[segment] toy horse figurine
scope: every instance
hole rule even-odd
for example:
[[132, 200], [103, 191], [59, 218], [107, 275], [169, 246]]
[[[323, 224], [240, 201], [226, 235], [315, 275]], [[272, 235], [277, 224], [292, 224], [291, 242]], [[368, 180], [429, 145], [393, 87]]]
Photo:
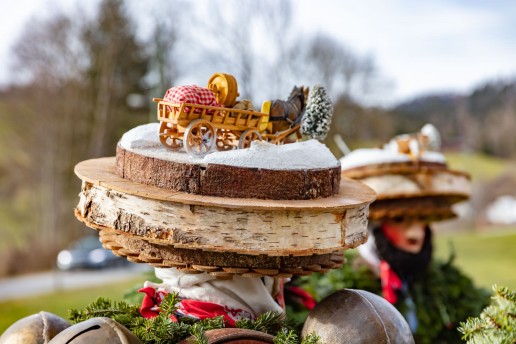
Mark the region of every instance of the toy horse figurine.
[[299, 87], [294, 87], [290, 95], [286, 101], [282, 100], [273, 100], [271, 104], [269, 121], [271, 121], [272, 127], [272, 133], [274, 133], [288, 129], [294, 126], [300, 122], [306, 106], [306, 100], [308, 96], [309, 88], [301, 86]]

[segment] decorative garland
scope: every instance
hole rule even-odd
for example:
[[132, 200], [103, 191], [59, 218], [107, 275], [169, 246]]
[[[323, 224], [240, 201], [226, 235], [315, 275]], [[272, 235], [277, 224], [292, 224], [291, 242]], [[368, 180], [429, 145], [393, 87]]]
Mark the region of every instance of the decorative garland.
[[[158, 316], [148, 319], [141, 317], [139, 305], [131, 305], [124, 301], [116, 302], [103, 298], [99, 298], [82, 310], [73, 309], [69, 310], [69, 318], [72, 322], [77, 323], [96, 317], [108, 317], [118, 322], [130, 330], [145, 344], [154, 344], [177, 343], [190, 336], [194, 336], [197, 344], [208, 343], [204, 333], [209, 330], [225, 328], [223, 317], [218, 317], [200, 320], [184, 317], [178, 318], [176, 322], [171, 321], [171, 317], [177, 309], [176, 305], [179, 300], [177, 294], [171, 293], [166, 295], [160, 306], [160, 312]], [[285, 318], [281, 313], [267, 312], [252, 320], [243, 319], [236, 322], [237, 328], [254, 330], [267, 333], [275, 336], [274, 343], [281, 344], [317, 344], [319, 339], [314, 332], [300, 341], [299, 327], [290, 320]]]

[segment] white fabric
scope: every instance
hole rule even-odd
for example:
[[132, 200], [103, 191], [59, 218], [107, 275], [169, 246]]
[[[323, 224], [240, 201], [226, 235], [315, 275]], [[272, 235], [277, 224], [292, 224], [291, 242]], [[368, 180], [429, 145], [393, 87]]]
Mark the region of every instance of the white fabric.
[[378, 276], [380, 276], [380, 264], [381, 262], [377, 252], [374, 236], [370, 234], [366, 243], [365, 243], [357, 247], [357, 249], [360, 255], [370, 266], [373, 272]]
[[162, 283], [153, 283], [148, 281], [143, 285], [146, 287], [150, 286], [156, 289], [161, 289], [165, 291], [178, 293], [181, 298], [215, 303], [221, 305], [227, 306], [231, 308], [244, 310], [252, 314], [256, 317], [263, 313], [270, 311], [284, 313], [283, 309], [277, 304], [272, 296], [274, 284], [274, 278], [269, 277], [259, 278], [250, 278], [238, 276], [233, 276], [232, 280], [220, 280], [213, 276], [206, 273], [198, 274], [186, 274], [174, 268], [155, 268], [155, 275], [164, 282]]

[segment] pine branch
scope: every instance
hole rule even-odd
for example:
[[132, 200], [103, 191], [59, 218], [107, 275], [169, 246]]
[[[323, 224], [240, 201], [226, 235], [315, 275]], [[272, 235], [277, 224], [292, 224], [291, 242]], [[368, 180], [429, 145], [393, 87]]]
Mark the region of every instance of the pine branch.
[[206, 329], [198, 323], [199, 324], [194, 324], [194, 326], [192, 326], [190, 334], [191, 333], [195, 338], [195, 344], [208, 344], [208, 340], [205, 334]]
[[177, 303], [179, 302], [178, 295], [179, 294], [173, 293], [167, 293], [159, 306], [160, 310], [160, 314], [158, 315], [168, 318], [177, 310]]
[[313, 332], [311, 333], [302, 339], [301, 344], [318, 344], [320, 339], [320, 337], [315, 334], [317, 333]]
[[462, 338], [471, 344], [490, 343], [516, 343], [516, 331], [513, 330], [516, 328], [516, 292], [512, 291], [505, 287], [499, 287], [495, 285], [493, 287], [495, 294], [492, 298], [491, 304], [483, 310], [479, 317], [474, 318], [470, 318], [464, 323], [460, 323], [459, 332], [463, 334]]
[[[172, 322], [171, 317], [177, 309], [178, 295], [171, 293], [166, 295], [160, 306], [160, 312], [158, 316], [148, 319], [142, 317], [138, 306], [130, 305], [125, 302], [113, 302], [107, 299], [99, 298], [81, 311], [75, 309], [69, 310], [69, 318], [76, 323], [100, 316], [111, 318], [123, 325], [135, 334], [144, 344], [157, 344], [176, 343], [188, 337], [193, 336], [196, 343], [207, 344], [205, 332], [209, 330], [225, 328], [225, 324], [222, 316], [200, 320], [187, 317], [180, 317], [177, 322]], [[283, 344], [299, 343], [299, 338], [294, 327], [282, 313], [268, 312], [261, 315], [253, 321], [244, 319], [237, 321], [236, 327], [264, 332], [278, 337], [274, 343]], [[308, 341], [307, 344], [315, 343], [318, 341]]]
[[498, 296], [503, 299], [511, 303], [516, 303], [516, 291], [514, 290], [510, 290], [506, 287], [504, 286], [500, 286], [500, 287], [495, 284], [493, 287], [496, 296]]
[[82, 311], [75, 309], [70, 309], [68, 312], [68, 317], [72, 322], [77, 323], [96, 317], [107, 317], [111, 318], [118, 317], [124, 320], [124, 315], [130, 317], [140, 317], [139, 307], [130, 305], [123, 301], [115, 302], [100, 297], [95, 301], [89, 305]]
[[297, 334], [292, 330], [287, 330], [289, 331], [282, 331], [277, 334], [273, 341], [274, 344], [299, 344], [299, 339]]
[[253, 321], [252, 320], [244, 319], [238, 320], [236, 323], [236, 327], [241, 328], [254, 330], [263, 332], [268, 333], [273, 335], [279, 332], [283, 328], [287, 328], [288, 326], [287, 322], [283, 314], [275, 312], [270, 311], [262, 314]]

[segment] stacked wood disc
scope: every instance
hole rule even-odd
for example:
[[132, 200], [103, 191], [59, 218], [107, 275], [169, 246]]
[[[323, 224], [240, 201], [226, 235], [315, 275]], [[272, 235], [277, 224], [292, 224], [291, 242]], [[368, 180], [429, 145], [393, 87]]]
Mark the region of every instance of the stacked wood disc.
[[[393, 162], [389, 160], [390, 152], [385, 152], [386, 158], [375, 163], [368, 159], [368, 155], [377, 155], [380, 149], [360, 149], [341, 159], [343, 165], [342, 176], [359, 180], [372, 188], [377, 194], [377, 198], [370, 208], [370, 219], [375, 220], [390, 218], [417, 218], [432, 222], [452, 218], [456, 216], [452, 208], [455, 203], [468, 199], [471, 193], [471, 183], [469, 174], [449, 169], [443, 157], [437, 161], [427, 161], [421, 158], [414, 158], [399, 156], [391, 160], [402, 160]], [[354, 163], [360, 155], [366, 163], [362, 164]]]
[[[187, 158], [184, 152], [167, 152], [164, 159], [154, 153], [146, 154], [147, 145], [142, 144], [143, 149], [130, 151], [119, 145], [116, 157], [103, 158], [84, 161], [75, 166], [75, 173], [83, 182], [79, 203], [75, 212], [77, 218], [100, 233], [100, 239], [105, 247], [133, 262], [146, 263], [156, 267], [174, 267], [188, 273], [209, 273], [220, 278], [230, 278], [235, 274], [250, 277], [262, 276], [285, 277], [310, 274], [315, 271], [324, 271], [342, 266], [343, 250], [357, 246], [366, 241], [369, 204], [374, 200], [375, 194], [369, 187], [347, 178], [341, 180], [339, 162], [327, 167], [279, 169], [213, 163], [213, 160]], [[260, 152], [252, 152], [251, 156], [256, 159]]]

